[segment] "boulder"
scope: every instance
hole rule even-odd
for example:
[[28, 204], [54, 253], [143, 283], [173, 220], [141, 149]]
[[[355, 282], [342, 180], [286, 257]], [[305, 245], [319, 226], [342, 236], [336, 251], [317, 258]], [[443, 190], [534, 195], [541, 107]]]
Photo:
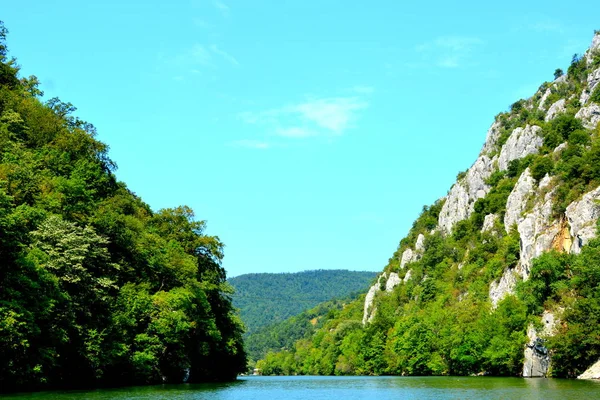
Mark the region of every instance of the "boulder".
[[598, 361], [591, 366], [582, 374], [577, 377], [577, 379], [600, 379], [600, 358]]

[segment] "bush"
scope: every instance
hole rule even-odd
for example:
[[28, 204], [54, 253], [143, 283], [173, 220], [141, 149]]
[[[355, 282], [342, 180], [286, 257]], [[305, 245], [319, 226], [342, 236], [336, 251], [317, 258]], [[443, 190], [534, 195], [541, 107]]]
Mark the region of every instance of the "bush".
[[533, 178], [537, 181], [541, 180], [545, 175], [553, 170], [554, 165], [552, 160], [550, 157], [538, 156], [532, 163], [530, 170]]

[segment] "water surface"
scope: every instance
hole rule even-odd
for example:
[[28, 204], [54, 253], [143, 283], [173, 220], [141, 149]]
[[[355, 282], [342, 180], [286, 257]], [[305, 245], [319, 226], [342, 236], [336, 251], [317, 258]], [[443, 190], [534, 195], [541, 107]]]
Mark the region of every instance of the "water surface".
[[40, 400], [103, 400], [108, 399], [127, 400], [156, 399], [189, 400], [268, 400], [284, 399], [339, 400], [372, 399], [376, 400], [401, 399], [506, 399], [575, 400], [600, 399], [600, 382], [592, 381], [549, 379], [494, 378], [490, 377], [317, 377], [313, 376], [291, 377], [262, 377], [241, 377], [235, 382], [220, 384], [190, 384], [135, 387], [81, 391], [43, 392], [2, 396], [2, 399], [13, 400], [35, 399]]

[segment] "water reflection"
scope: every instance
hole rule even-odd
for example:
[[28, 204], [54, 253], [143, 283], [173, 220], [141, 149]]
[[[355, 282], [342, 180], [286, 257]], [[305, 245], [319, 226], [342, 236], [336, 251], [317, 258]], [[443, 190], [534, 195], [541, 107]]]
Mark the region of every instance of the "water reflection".
[[122, 400], [166, 399], [175, 400], [274, 400], [278, 399], [293, 400], [299, 399], [336, 400], [374, 399], [378, 400], [399, 399], [507, 399], [580, 400], [600, 397], [600, 382], [551, 379], [494, 378], [488, 377], [327, 377], [306, 376], [302, 377], [244, 377], [230, 383], [187, 384], [120, 388], [85, 391], [49, 392], [6, 396], [2, 399], [74, 400], [90, 399], [95, 400], [113, 399]]

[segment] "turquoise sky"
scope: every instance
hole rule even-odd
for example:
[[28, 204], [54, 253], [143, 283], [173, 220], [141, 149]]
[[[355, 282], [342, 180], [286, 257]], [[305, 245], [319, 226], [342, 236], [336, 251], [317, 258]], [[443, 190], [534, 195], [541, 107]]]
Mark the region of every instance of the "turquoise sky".
[[226, 245], [224, 265], [230, 276], [253, 272], [276, 272], [323, 269], [381, 270], [424, 206], [445, 195], [459, 172], [468, 168], [477, 156], [494, 116], [519, 98], [529, 96], [559, 68], [567, 69], [573, 54], [584, 52], [600, 24], [597, 1], [515, 1], [487, 2], [283, 0], [101, 1], [19, 1], [3, 3], [0, 15], [10, 33], [8, 39], [10, 54], [18, 58], [24, 75], [37, 74], [47, 98], [58, 96], [78, 107], [77, 116], [96, 125], [100, 139], [110, 145], [110, 157], [118, 163], [117, 176], [155, 209], [186, 204], [194, 208], [198, 218], [208, 220], [208, 233], [218, 235]]

